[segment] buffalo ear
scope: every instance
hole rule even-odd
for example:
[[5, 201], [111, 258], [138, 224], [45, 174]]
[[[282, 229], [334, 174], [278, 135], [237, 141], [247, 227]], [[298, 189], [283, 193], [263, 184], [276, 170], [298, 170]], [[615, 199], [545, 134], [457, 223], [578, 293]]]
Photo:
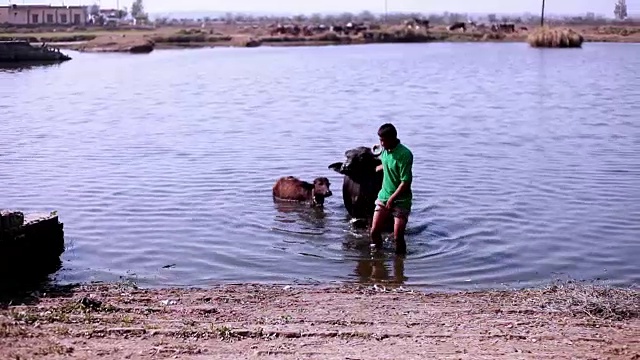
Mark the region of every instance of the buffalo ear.
[[343, 164], [342, 162], [337, 162], [328, 166], [328, 168], [333, 170], [339, 173], [341, 173], [341, 169]]

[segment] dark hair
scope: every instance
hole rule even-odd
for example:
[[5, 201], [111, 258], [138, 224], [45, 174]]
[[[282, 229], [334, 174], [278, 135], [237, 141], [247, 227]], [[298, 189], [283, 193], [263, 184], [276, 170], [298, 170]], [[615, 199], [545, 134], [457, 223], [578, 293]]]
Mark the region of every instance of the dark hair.
[[395, 127], [390, 123], [385, 123], [379, 128], [378, 132], [378, 136], [382, 138], [389, 139], [393, 139], [397, 138], [397, 131]]

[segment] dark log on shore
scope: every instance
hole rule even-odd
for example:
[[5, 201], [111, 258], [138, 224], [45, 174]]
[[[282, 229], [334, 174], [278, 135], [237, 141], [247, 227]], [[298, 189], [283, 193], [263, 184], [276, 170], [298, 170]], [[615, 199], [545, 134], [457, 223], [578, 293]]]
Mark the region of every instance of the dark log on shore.
[[22, 212], [4, 210], [0, 212], [0, 285], [18, 285], [22, 282], [28, 282], [32, 279], [41, 278], [54, 272], [60, 267], [60, 257], [64, 250], [64, 236], [63, 225], [55, 213], [41, 214], [30, 214], [26, 216]]

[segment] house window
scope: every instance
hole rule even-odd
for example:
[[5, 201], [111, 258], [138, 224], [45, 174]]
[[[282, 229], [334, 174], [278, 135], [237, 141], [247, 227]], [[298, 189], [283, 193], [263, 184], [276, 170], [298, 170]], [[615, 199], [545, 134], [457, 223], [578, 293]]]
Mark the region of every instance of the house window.
[[65, 14], [61, 14], [60, 17], [60, 22], [63, 23], [67, 23], [67, 15]]
[[52, 23], [54, 22], [54, 18], [53, 14], [47, 14], [46, 19], [47, 23]]
[[37, 23], [39, 22], [39, 18], [38, 14], [32, 14], [32, 23]]
[[80, 24], [81, 20], [81, 18], [80, 14], [74, 14], [74, 24]]

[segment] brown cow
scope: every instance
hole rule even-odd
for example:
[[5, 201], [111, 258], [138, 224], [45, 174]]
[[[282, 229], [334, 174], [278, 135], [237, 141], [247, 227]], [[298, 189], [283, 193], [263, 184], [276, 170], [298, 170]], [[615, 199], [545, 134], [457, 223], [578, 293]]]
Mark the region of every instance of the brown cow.
[[292, 176], [282, 177], [276, 181], [273, 187], [273, 199], [303, 202], [321, 206], [324, 204], [324, 199], [331, 196], [330, 183], [326, 177], [319, 177], [314, 180], [312, 184]]

